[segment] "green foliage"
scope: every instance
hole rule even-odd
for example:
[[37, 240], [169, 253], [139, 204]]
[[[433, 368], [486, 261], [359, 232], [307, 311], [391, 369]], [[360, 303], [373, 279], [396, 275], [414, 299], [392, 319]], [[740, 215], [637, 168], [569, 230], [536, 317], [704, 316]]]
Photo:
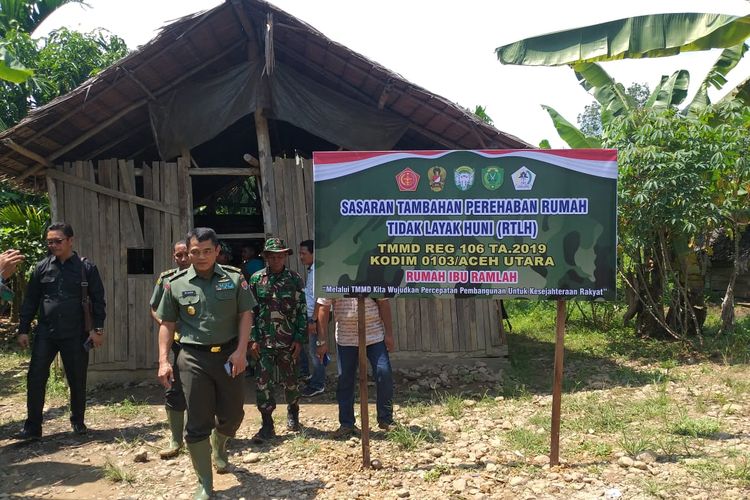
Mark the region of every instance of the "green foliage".
[[414, 450], [424, 443], [433, 443], [438, 441], [439, 435], [438, 431], [433, 428], [425, 428], [414, 426], [409, 427], [399, 424], [387, 432], [387, 439], [401, 448], [405, 450]]
[[0, 81], [0, 119], [8, 126], [15, 124], [27, 114], [29, 110], [47, 103], [56, 97], [68, 92], [127, 54], [127, 47], [123, 40], [102, 30], [96, 30], [85, 34], [62, 28], [51, 33], [47, 39], [42, 40], [42, 48], [37, 48], [37, 43], [28, 33], [18, 29], [10, 29], [4, 37], [9, 48], [23, 65], [34, 70], [34, 76], [24, 83], [18, 85]]
[[697, 438], [702, 437], [709, 437], [720, 431], [720, 425], [718, 421], [708, 418], [697, 419], [685, 416], [684, 416], [672, 425], [671, 432], [675, 434]]
[[108, 458], [107, 458], [102, 470], [102, 476], [106, 479], [114, 483], [124, 482], [130, 484], [135, 482], [136, 478], [135, 474], [124, 467], [122, 467], [114, 463]]
[[438, 480], [442, 476], [450, 473], [450, 468], [446, 465], [438, 464], [428, 471], [424, 473], [423, 478], [426, 482], [434, 482]]
[[486, 112], [486, 107], [477, 104], [473, 112], [478, 118], [489, 125], [493, 125], [494, 121]]
[[[582, 133], [587, 136], [596, 137], [601, 137], [602, 133], [601, 104], [595, 100], [591, 104], [584, 107], [584, 112], [579, 114], [577, 118], [577, 122]], [[635, 103], [636, 108], [640, 108], [644, 106], [650, 94], [649, 86], [645, 83], [637, 83], [635, 82], [625, 89], [625, 93], [631, 97]]]
[[17, 27], [25, 32], [32, 33], [50, 14], [63, 5], [70, 3], [87, 4], [82, 0], [0, 0], [0, 37], [4, 37], [6, 32]]
[[[36, 261], [42, 258], [46, 253], [46, 247], [44, 241], [46, 227], [49, 223], [49, 210], [46, 201], [37, 205], [24, 205], [13, 203], [0, 207], [0, 248], [14, 248], [20, 250], [26, 257], [26, 263], [22, 265], [27, 269], [27, 277]], [[23, 273], [23, 266], [17, 274]], [[20, 193], [18, 197], [25, 198]], [[15, 197], [9, 193], [8, 197]]]
[[653, 444], [650, 438], [636, 432], [631, 434], [623, 432], [622, 436], [618, 443], [620, 446], [630, 457], [635, 458], [641, 453], [648, 450]]

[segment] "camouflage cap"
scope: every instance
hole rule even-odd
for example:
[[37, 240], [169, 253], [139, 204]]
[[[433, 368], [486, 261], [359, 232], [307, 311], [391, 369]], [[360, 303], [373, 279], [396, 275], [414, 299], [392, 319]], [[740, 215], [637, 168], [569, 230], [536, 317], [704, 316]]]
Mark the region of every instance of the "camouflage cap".
[[280, 252], [286, 253], [290, 255], [293, 253], [292, 249], [288, 248], [285, 243], [283, 239], [277, 238], [268, 238], [265, 243], [263, 252], [282, 253]]

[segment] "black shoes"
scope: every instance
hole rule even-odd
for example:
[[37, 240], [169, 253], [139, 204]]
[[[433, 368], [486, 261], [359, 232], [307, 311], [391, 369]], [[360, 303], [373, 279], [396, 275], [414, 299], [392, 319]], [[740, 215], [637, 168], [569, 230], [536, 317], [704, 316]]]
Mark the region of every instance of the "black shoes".
[[266, 441], [272, 439], [276, 436], [271, 412], [261, 412], [262, 420], [262, 426], [260, 430], [252, 437], [252, 442], [256, 444], [262, 444]]
[[24, 428], [17, 434], [16, 439], [23, 441], [35, 441], [41, 439], [41, 431], [37, 432], [32, 431], [26, 428]]
[[83, 423], [71, 423], [73, 432], [77, 435], [85, 435], [88, 433], [88, 429], [86, 425]]
[[288, 405], [287, 416], [287, 430], [292, 432], [296, 432], [300, 431], [299, 412], [299, 404]]

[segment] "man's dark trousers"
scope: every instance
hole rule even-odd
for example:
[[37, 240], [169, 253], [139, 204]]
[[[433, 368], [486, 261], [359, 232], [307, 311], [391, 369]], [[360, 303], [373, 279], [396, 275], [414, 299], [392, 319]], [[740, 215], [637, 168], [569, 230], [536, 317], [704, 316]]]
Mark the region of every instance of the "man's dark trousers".
[[28, 417], [24, 426], [29, 432], [41, 434], [46, 387], [49, 376], [51, 363], [58, 352], [61, 356], [70, 390], [71, 424], [84, 424], [84, 420], [86, 396], [86, 383], [89, 353], [84, 350], [83, 345], [86, 340], [87, 336], [83, 334], [79, 337], [56, 339], [36, 335], [33, 340], [31, 359], [27, 379], [27, 403]]
[[207, 346], [197, 346], [189, 344], [182, 344], [182, 349], [177, 360], [187, 407], [186, 435], [184, 440], [188, 443], [195, 443], [209, 438], [213, 429], [225, 436], [234, 437], [244, 418], [244, 376], [232, 377], [226, 373], [224, 365], [228, 357], [236, 348], [236, 341], [219, 352], [204, 351]]

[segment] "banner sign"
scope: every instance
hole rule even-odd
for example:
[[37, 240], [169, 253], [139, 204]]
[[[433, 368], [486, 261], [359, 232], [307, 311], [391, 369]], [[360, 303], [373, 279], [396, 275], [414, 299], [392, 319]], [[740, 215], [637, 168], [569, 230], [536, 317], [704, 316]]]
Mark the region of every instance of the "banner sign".
[[361, 294], [377, 297], [451, 298], [460, 297], [613, 300], [616, 294], [616, 220], [617, 169], [616, 150], [471, 150], [461, 151], [317, 152], [313, 154], [315, 197], [315, 296], [332, 297]]

